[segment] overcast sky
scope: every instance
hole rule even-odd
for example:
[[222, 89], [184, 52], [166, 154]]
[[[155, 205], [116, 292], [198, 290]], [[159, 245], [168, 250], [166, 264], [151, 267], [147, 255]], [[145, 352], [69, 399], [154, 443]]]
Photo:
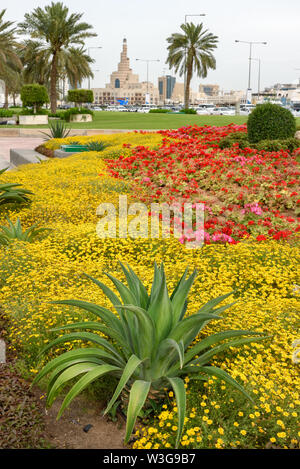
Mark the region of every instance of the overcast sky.
[[[110, 73], [115, 70], [119, 61], [123, 38], [127, 38], [130, 62], [134, 72], [139, 74], [141, 80], [146, 80], [146, 63], [136, 62], [135, 58], [146, 59], [159, 59], [160, 62], [150, 64], [149, 79], [157, 85], [157, 78], [164, 73], [170, 73], [165, 63], [167, 55], [167, 45], [166, 38], [174, 32], [179, 32], [180, 26], [184, 21], [185, 15], [205, 13], [205, 18], [188, 18], [188, 21], [203, 22], [208, 30], [219, 37], [219, 44], [215, 53], [217, 64], [216, 71], [209, 71], [206, 79], [193, 78], [192, 88], [197, 89], [199, 83], [215, 83], [225, 90], [243, 90], [247, 88], [249, 47], [247, 44], [235, 44], [235, 39], [247, 41], [267, 41], [267, 45], [253, 45], [253, 57], [261, 59], [261, 83], [262, 87], [280, 83], [296, 82], [300, 74], [300, 56], [299, 42], [300, 36], [300, 0], [252, 0], [248, 2], [237, 0], [211, 0], [207, 2], [194, 0], [64, 0], [70, 11], [84, 13], [82, 20], [91, 24], [98, 36], [87, 41], [86, 47], [102, 46], [102, 50], [92, 49], [91, 54], [96, 61], [93, 68], [99, 69], [91, 83], [92, 87], [101, 87], [108, 82]], [[1, 8], [7, 8], [5, 19], [17, 22], [23, 20], [24, 13], [32, 11], [35, 7], [48, 5], [51, 1], [37, 0], [11, 0], [1, 4]], [[253, 62], [251, 87], [257, 91], [258, 62]]]

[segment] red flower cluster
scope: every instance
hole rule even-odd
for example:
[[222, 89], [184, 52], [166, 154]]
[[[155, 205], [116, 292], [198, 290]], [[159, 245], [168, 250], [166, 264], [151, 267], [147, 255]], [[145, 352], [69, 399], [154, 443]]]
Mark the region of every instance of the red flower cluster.
[[299, 178], [300, 172], [297, 165], [298, 150], [292, 154], [285, 151], [271, 152], [259, 151], [252, 148], [240, 149], [237, 144], [232, 148], [221, 150], [218, 144], [219, 140], [233, 132], [246, 132], [246, 126], [229, 125], [225, 127], [197, 126], [184, 127], [177, 130], [168, 130], [160, 131], [164, 138], [160, 147], [155, 151], [143, 146], [132, 147], [131, 155], [107, 161], [109, 171], [114, 177], [128, 179], [143, 195], [141, 200], [148, 203], [155, 202], [179, 203], [190, 202], [201, 202], [205, 204], [205, 242], [225, 242], [234, 243], [253, 234], [259, 242], [271, 236], [275, 239], [284, 239], [290, 237], [299, 230]]

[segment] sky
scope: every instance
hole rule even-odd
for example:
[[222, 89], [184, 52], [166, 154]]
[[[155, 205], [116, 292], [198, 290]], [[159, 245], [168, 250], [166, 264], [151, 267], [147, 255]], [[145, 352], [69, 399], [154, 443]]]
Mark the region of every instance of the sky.
[[[261, 58], [261, 88], [279, 83], [296, 83], [300, 76], [300, 52], [299, 47], [300, 25], [300, 0], [252, 0], [248, 2], [237, 0], [212, 0], [205, 2], [192, 0], [62, 0], [69, 8], [70, 12], [83, 13], [82, 20], [92, 25], [97, 37], [89, 38], [86, 43], [86, 47], [103, 47], [99, 49], [91, 49], [90, 53], [95, 60], [93, 67], [95, 77], [91, 82], [91, 87], [102, 87], [109, 82], [110, 73], [116, 70], [119, 61], [123, 38], [127, 39], [130, 63], [134, 73], [138, 73], [141, 81], [146, 81], [146, 63], [134, 59], [143, 59], [160, 60], [149, 64], [149, 78], [157, 87], [157, 77], [166, 74], [174, 74], [165, 63], [167, 56], [167, 43], [166, 38], [175, 32], [180, 32], [180, 26], [185, 20], [185, 15], [205, 14], [205, 17], [187, 17], [187, 21], [202, 22], [207, 30], [219, 37], [218, 47], [215, 51], [216, 63], [216, 70], [210, 70], [205, 79], [193, 77], [192, 88], [197, 91], [199, 84], [218, 84], [221, 90], [245, 90], [248, 84], [249, 44], [235, 43], [235, 39], [243, 41], [267, 42], [267, 45], [254, 45], [252, 58]], [[2, 2], [1, 9], [6, 8], [5, 19], [18, 23], [23, 20], [24, 14], [31, 12], [34, 8], [49, 5], [51, 0], [10, 0], [5, 6]], [[258, 89], [258, 61], [252, 61], [251, 86], [254, 92]], [[184, 82], [177, 74], [177, 81]]]

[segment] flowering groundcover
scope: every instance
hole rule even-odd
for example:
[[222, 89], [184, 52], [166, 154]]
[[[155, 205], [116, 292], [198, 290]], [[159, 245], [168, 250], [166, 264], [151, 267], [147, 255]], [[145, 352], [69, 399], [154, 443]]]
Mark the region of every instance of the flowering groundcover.
[[[282, 152], [264, 154], [251, 149], [241, 150], [237, 148], [219, 151], [217, 140], [233, 131], [245, 132], [245, 127], [230, 126], [225, 128], [188, 128], [151, 134], [139, 133], [92, 137], [111, 144], [103, 153], [90, 152], [22, 167], [3, 176], [3, 180], [22, 184], [34, 193], [31, 205], [8, 215], [14, 222], [18, 216], [25, 228], [35, 223], [53, 230], [46, 238], [34, 243], [13, 243], [0, 251], [0, 297], [9, 325], [8, 336], [10, 344], [33, 376], [42, 365], [37, 353], [58, 333], [48, 332], [50, 328], [89, 318], [79, 310], [64, 306], [50, 305], [50, 301], [72, 298], [83, 299], [108, 307], [107, 298], [84, 277], [83, 272], [103, 280], [102, 270], [123, 276], [117, 260], [130, 264], [147, 285], [151, 286], [153, 261], [164, 261], [169, 287], [173, 287], [187, 265], [198, 270], [198, 276], [190, 294], [189, 309], [192, 313], [210, 299], [233, 290], [237, 303], [227, 310], [222, 321], [213, 322], [201, 332], [201, 337], [226, 329], [252, 329], [270, 336], [264, 343], [248, 345], [221, 356], [214, 362], [241, 382], [254, 399], [254, 405], [221, 382], [212, 379], [206, 382], [186, 379], [189, 409], [181, 442], [181, 448], [260, 448], [271, 447], [288, 448], [299, 447], [298, 411], [299, 407], [299, 368], [292, 361], [292, 344], [298, 336], [299, 316], [299, 247], [297, 235], [297, 182], [297, 152], [292, 155]], [[161, 201], [188, 200], [205, 201], [208, 208], [206, 216], [206, 244], [200, 249], [190, 250], [173, 238], [162, 240], [140, 239], [99, 239], [94, 231], [97, 222], [96, 209], [101, 202], [118, 203], [119, 194], [126, 194], [130, 200]], [[141, 425], [136, 434], [135, 448], [166, 448], [174, 446], [177, 427], [177, 411], [173, 395], [167, 393], [157, 412]], [[45, 144], [53, 149], [73, 140], [69, 138], [62, 141], [50, 141]], [[76, 137], [76, 141], [84, 142], [91, 137]], [[62, 347], [52, 351], [52, 356], [62, 352]], [[244, 198], [236, 199], [241, 192]], [[6, 224], [3, 216], [0, 224]]]

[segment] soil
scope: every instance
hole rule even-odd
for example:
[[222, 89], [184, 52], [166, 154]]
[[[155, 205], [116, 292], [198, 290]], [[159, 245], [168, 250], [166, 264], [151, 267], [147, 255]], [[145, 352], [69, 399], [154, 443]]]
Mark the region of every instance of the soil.
[[35, 152], [36, 151], [41, 154], [50, 158], [54, 158], [54, 151], [45, 147], [43, 144], [42, 144], [35, 148]]
[[[57, 398], [51, 408], [47, 409], [43, 406], [44, 421], [45, 427], [44, 438], [50, 443], [51, 447], [58, 449], [124, 449], [125, 424], [121, 419], [117, 422], [109, 421], [107, 417], [102, 415], [103, 406], [96, 402], [86, 401], [81, 398], [74, 399], [71, 405], [64, 412], [61, 418], [57, 422], [56, 417], [63, 399]], [[40, 400], [43, 395], [40, 390], [35, 390], [36, 397]]]

